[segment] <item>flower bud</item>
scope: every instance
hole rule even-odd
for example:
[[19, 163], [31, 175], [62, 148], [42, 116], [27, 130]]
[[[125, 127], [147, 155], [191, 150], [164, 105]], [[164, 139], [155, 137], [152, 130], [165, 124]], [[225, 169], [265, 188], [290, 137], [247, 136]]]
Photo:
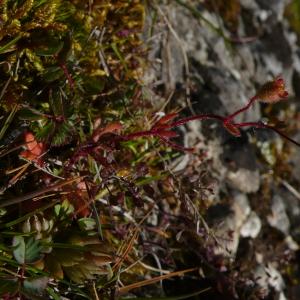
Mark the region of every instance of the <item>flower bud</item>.
[[272, 81], [265, 83], [259, 90], [256, 95], [257, 99], [258, 99], [263, 102], [268, 103], [274, 103], [279, 101], [288, 97], [288, 93], [285, 89], [285, 84], [284, 80], [280, 77], [277, 77]]

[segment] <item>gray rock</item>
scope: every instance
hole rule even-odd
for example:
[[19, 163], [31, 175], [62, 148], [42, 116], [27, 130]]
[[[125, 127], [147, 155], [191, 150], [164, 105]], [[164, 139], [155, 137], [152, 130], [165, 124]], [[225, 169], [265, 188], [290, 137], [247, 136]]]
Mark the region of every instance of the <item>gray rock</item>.
[[244, 8], [254, 10], [258, 10], [259, 8], [256, 2], [252, 0], [240, 0], [241, 6]]
[[[219, 247], [216, 254], [220, 254], [234, 258], [236, 254], [238, 247], [240, 236], [240, 229], [244, 223], [247, 219], [251, 211], [247, 196], [241, 193], [234, 194], [234, 201], [231, 208], [232, 213], [224, 219], [221, 226], [217, 228], [216, 233], [216, 237], [225, 237], [221, 239], [218, 239]], [[231, 232], [230, 237], [228, 237], [228, 232]]]
[[278, 20], [281, 20], [283, 16], [285, 6], [288, 4], [289, 0], [256, 0], [256, 1], [261, 7], [262, 8], [273, 12], [276, 16]]
[[280, 273], [274, 266], [273, 264], [269, 263], [266, 268], [266, 271], [268, 275], [268, 281], [269, 285], [275, 289], [276, 291], [280, 292], [284, 289], [285, 285], [284, 281], [281, 274]]
[[257, 266], [257, 267], [254, 271], [254, 277], [256, 278], [256, 282], [263, 288], [267, 290], [271, 287], [275, 289], [274, 290], [278, 292], [278, 296], [281, 293], [285, 286], [284, 280], [283, 279], [279, 271], [271, 264], [268, 264], [266, 267], [263, 263]]
[[[292, 175], [299, 183], [300, 179], [300, 167], [299, 169], [300, 163], [300, 151], [296, 151], [296, 148], [289, 157], [289, 163], [293, 166], [292, 171]], [[294, 139], [299, 141], [300, 139], [300, 135], [299, 133], [293, 137], [295, 138]]]
[[242, 237], [247, 237], [256, 238], [260, 232], [262, 226], [261, 221], [257, 214], [253, 211], [252, 211], [248, 217], [248, 218], [241, 228], [240, 233]]
[[271, 214], [267, 216], [268, 223], [273, 227], [285, 234], [289, 233], [290, 226], [290, 222], [286, 212], [284, 201], [279, 195], [275, 195], [272, 199], [271, 210]]
[[241, 168], [236, 171], [228, 171], [227, 176], [227, 181], [231, 187], [232, 187], [242, 192], [247, 193], [253, 193], [258, 191], [260, 183], [260, 180], [259, 171], [252, 171], [247, 169]]

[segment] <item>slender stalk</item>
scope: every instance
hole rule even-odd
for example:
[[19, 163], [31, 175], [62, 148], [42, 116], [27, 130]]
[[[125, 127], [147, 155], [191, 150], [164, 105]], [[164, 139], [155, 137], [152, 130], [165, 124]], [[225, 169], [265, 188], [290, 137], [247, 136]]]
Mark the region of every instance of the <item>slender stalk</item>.
[[181, 119], [170, 124], [168, 127], [171, 128], [177, 127], [185, 124], [191, 121], [198, 120], [202, 120], [215, 119], [224, 122], [226, 118], [218, 115], [212, 114], [206, 114], [202, 115], [197, 115]]
[[0, 131], [0, 140], [2, 139], [6, 131], [10, 125], [15, 115], [18, 110], [18, 105], [16, 105], [18, 104], [14, 105], [10, 113], [5, 122]]
[[132, 140], [141, 137], [151, 136], [156, 137], [158, 138], [171, 147], [180, 151], [190, 151], [188, 152], [195, 150], [192, 148], [186, 148], [176, 144], [176, 143], [171, 142], [168, 138], [164, 137], [164, 134], [167, 129], [172, 129], [179, 126], [183, 125], [191, 121], [198, 120], [204, 120], [213, 119], [218, 120], [224, 122], [225, 118], [221, 116], [213, 114], [206, 114], [204, 115], [198, 115], [181, 119], [170, 124], [162, 124], [158, 127], [155, 127], [147, 131], [142, 131], [136, 132], [123, 136], [122, 135], [122, 140], [125, 141]]
[[65, 63], [63, 63], [59, 62], [59, 65], [67, 79], [68, 82], [71, 89], [74, 90], [74, 82], [72, 76], [71, 76]]
[[119, 288], [118, 292], [119, 294], [123, 294], [127, 293], [133, 289], [138, 288], [152, 284], [153, 284], [162, 280], [171, 278], [172, 277], [177, 276], [181, 276], [187, 273], [197, 271], [198, 268], [191, 268], [183, 270], [173, 272], [171, 273], [162, 275], [152, 278], [148, 279], [138, 282]]
[[273, 126], [266, 124], [265, 124], [261, 122], [246, 122], [244, 123], [235, 123], [233, 124], [237, 127], [247, 127], [262, 128], [269, 129], [275, 132], [279, 135], [287, 140], [292, 143], [299, 147], [300, 147], [300, 143], [294, 140], [288, 136], [280, 130]]
[[11, 205], [20, 203], [24, 201], [29, 200], [33, 198], [37, 197], [43, 194], [54, 190], [54, 191], [64, 186], [72, 183], [84, 177], [75, 177], [77, 178], [72, 178], [58, 183], [48, 187], [43, 188], [39, 190], [17, 197], [5, 200], [0, 202], [0, 208], [2, 208]]
[[194, 151], [194, 148], [187, 148], [172, 142], [165, 138], [160, 136], [159, 138], [165, 143], [174, 149], [181, 151], [191, 152]]
[[140, 137], [151, 136], [156, 136], [158, 135], [158, 131], [156, 130], [147, 130], [149, 131], [144, 131], [134, 132], [130, 134], [123, 136], [122, 137], [123, 140], [127, 141], [135, 139]]
[[255, 97], [250, 98], [248, 102], [245, 106], [238, 110], [233, 113], [227, 117], [226, 118], [224, 122], [230, 121], [234, 118], [239, 114], [243, 112], [244, 112], [249, 109], [252, 104], [253, 106], [253, 103], [257, 100], [257, 96], [253, 96]]
[[236, 116], [248, 110], [254, 103], [258, 98], [256, 95], [249, 99], [248, 103], [243, 107], [234, 112], [226, 117], [214, 114], [209, 114], [197, 115], [185, 118], [180, 119], [177, 121], [168, 124], [168, 119], [164, 124], [159, 124], [151, 129], [147, 131], [142, 131], [136, 132], [126, 135], [120, 138], [126, 141], [134, 139], [141, 137], [151, 136], [156, 137], [173, 148], [182, 151], [192, 151], [194, 148], [185, 148], [172, 142], [168, 138], [163, 135], [166, 131], [170, 131], [176, 127], [181, 126], [189, 122], [196, 120], [209, 120], [209, 119], [221, 121], [226, 129], [228, 124], [233, 126], [237, 128], [245, 127], [264, 128], [272, 130], [287, 140], [296, 145], [300, 147], [300, 143], [292, 139], [275, 127], [261, 122], [255, 122], [233, 123], [232, 121]]

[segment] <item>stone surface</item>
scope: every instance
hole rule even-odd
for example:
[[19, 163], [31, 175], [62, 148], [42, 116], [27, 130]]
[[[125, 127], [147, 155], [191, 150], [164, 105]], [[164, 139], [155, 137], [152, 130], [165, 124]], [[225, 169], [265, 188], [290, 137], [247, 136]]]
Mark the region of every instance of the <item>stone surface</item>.
[[241, 193], [236, 193], [233, 200], [232, 208], [231, 214], [225, 217], [222, 222], [222, 226], [217, 228], [216, 233], [216, 237], [225, 237], [222, 239], [218, 239], [219, 244], [219, 248], [217, 253], [221, 253], [226, 256], [230, 256], [231, 258], [235, 257], [238, 247], [240, 235], [240, 230], [246, 221], [250, 214], [251, 210], [248, 199], [246, 195]]
[[275, 228], [284, 233], [284, 234], [288, 234], [290, 226], [290, 222], [286, 212], [284, 201], [279, 195], [275, 195], [272, 199], [271, 210], [271, 214], [267, 216], [267, 219], [270, 225]]
[[257, 214], [253, 211], [252, 211], [248, 217], [246, 221], [241, 228], [240, 232], [242, 237], [245, 237], [256, 238], [260, 232], [262, 225], [261, 221]]
[[[161, 89], [166, 99], [174, 92], [167, 107], [182, 107], [182, 116], [210, 113], [226, 115], [245, 105], [262, 84], [280, 74], [284, 77], [291, 97], [300, 97], [300, 53], [297, 35], [290, 30], [287, 21], [283, 19], [285, 6], [290, 0], [241, 0], [240, 26], [234, 35], [227, 31], [222, 21], [213, 14], [204, 10], [199, 11], [216, 27], [221, 27], [226, 37], [242, 39], [237, 43], [233, 43], [231, 47], [226, 44], [223, 38], [202, 21], [197, 20], [185, 9], [171, 2], [162, 7], [163, 15], [151, 58], [156, 70], [149, 76]], [[196, 121], [179, 130], [183, 134], [182, 144], [189, 147], [195, 146], [196, 150], [205, 152], [204, 162], [211, 161], [204, 168], [214, 180], [214, 196], [209, 198], [209, 208], [207, 214], [209, 225], [214, 230], [219, 242], [218, 253], [234, 259], [240, 255], [246, 260], [255, 255], [258, 259], [249, 262], [260, 286], [268, 291], [275, 290], [274, 299], [286, 299], [283, 289], [285, 285], [280, 268], [273, 260], [272, 255], [264, 253], [284, 246], [293, 251], [297, 251], [297, 246], [300, 242], [300, 202], [292, 187], [299, 193], [300, 169], [300, 151], [294, 147], [290, 154], [286, 143], [274, 132], [262, 129], [243, 129], [241, 138], [232, 137], [217, 121]], [[264, 104], [256, 103], [250, 110], [236, 118], [235, 122], [258, 121], [272, 109]], [[185, 154], [171, 164], [173, 172], [182, 172], [186, 169], [195, 167], [195, 161], [190, 154]], [[300, 106], [298, 100], [289, 99], [291, 104], [290, 109], [299, 110]], [[187, 87], [190, 88], [190, 107], [188, 107]], [[245, 43], [240, 41], [248, 37], [253, 38], [252, 42]], [[297, 295], [293, 299], [300, 299], [299, 293], [295, 287], [293, 294]], [[284, 122], [286, 117], [284, 110], [279, 116]], [[271, 245], [265, 245], [265, 239], [270, 236]], [[284, 104], [278, 104], [279, 109], [288, 110]], [[291, 172], [283, 168], [284, 164], [291, 166]], [[280, 161], [287, 158], [287, 152], [291, 160]], [[266, 178], [272, 178], [269, 182], [265, 183]], [[300, 141], [300, 134], [294, 138]], [[245, 243], [248, 247], [240, 249]]]
[[242, 168], [241, 168], [236, 171], [228, 171], [227, 175], [227, 179], [230, 186], [241, 191], [241, 192], [248, 193], [258, 192], [260, 182], [259, 171], [252, 171]]
[[260, 265], [258, 265], [254, 271], [254, 278], [256, 278], [256, 281], [258, 285], [267, 290], [271, 287], [277, 292], [277, 297], [285, 297], [283, 290], [285, 286], [284, 280], [283, 279], [281, 275], [271, 263], [266, 266], [263, 264]]

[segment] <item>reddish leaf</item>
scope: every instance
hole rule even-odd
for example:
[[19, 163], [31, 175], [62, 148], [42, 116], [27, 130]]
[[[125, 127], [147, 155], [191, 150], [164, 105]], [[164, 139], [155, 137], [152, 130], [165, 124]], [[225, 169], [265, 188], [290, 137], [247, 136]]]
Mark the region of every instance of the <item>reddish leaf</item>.
[[26, 150], [21, 152], [20, 155], [21, 157], [26, 159], [30, 161], [34, 161], [35, 160], [40, 164], [42, 164], [42, 159], [40, 158], [42, 154], [43, 154], [45, 150], [45, 146], [43, 143], [39, 142], [37, 142], [33, 134], [34, 133], [28, 132], [26, 133], [25, 134], [25, 144]]
[[75, 190], [73, 190], [71, 194], [72, 202], [74, 204], [76, 211], [76, 215], [80, 216], [81, 217], [86, 217], [90, 215], [91, 211], [90, 211], [88, 198], [87, 189], [86, 183], [84, 181], [80, 181], [77, 185]]
[[94, 132], [92, 138], [94, 142], [98, 142], [101, 136], [107, 133], [120, 132], [122, 128], [122, 124], [119, 122], [114, 122], [107, 125], [105, 126], [107, 127], [96, 129]]
[[178, 113], [171, 113], [166, 115], [160, 119], [154, 124], [153, 128], [158, 128], [160, 127], [165, 128], [165, 127], [167, 128], [168, 126], [163, 126], [166, 125], [171, 121], [178, 116]]

